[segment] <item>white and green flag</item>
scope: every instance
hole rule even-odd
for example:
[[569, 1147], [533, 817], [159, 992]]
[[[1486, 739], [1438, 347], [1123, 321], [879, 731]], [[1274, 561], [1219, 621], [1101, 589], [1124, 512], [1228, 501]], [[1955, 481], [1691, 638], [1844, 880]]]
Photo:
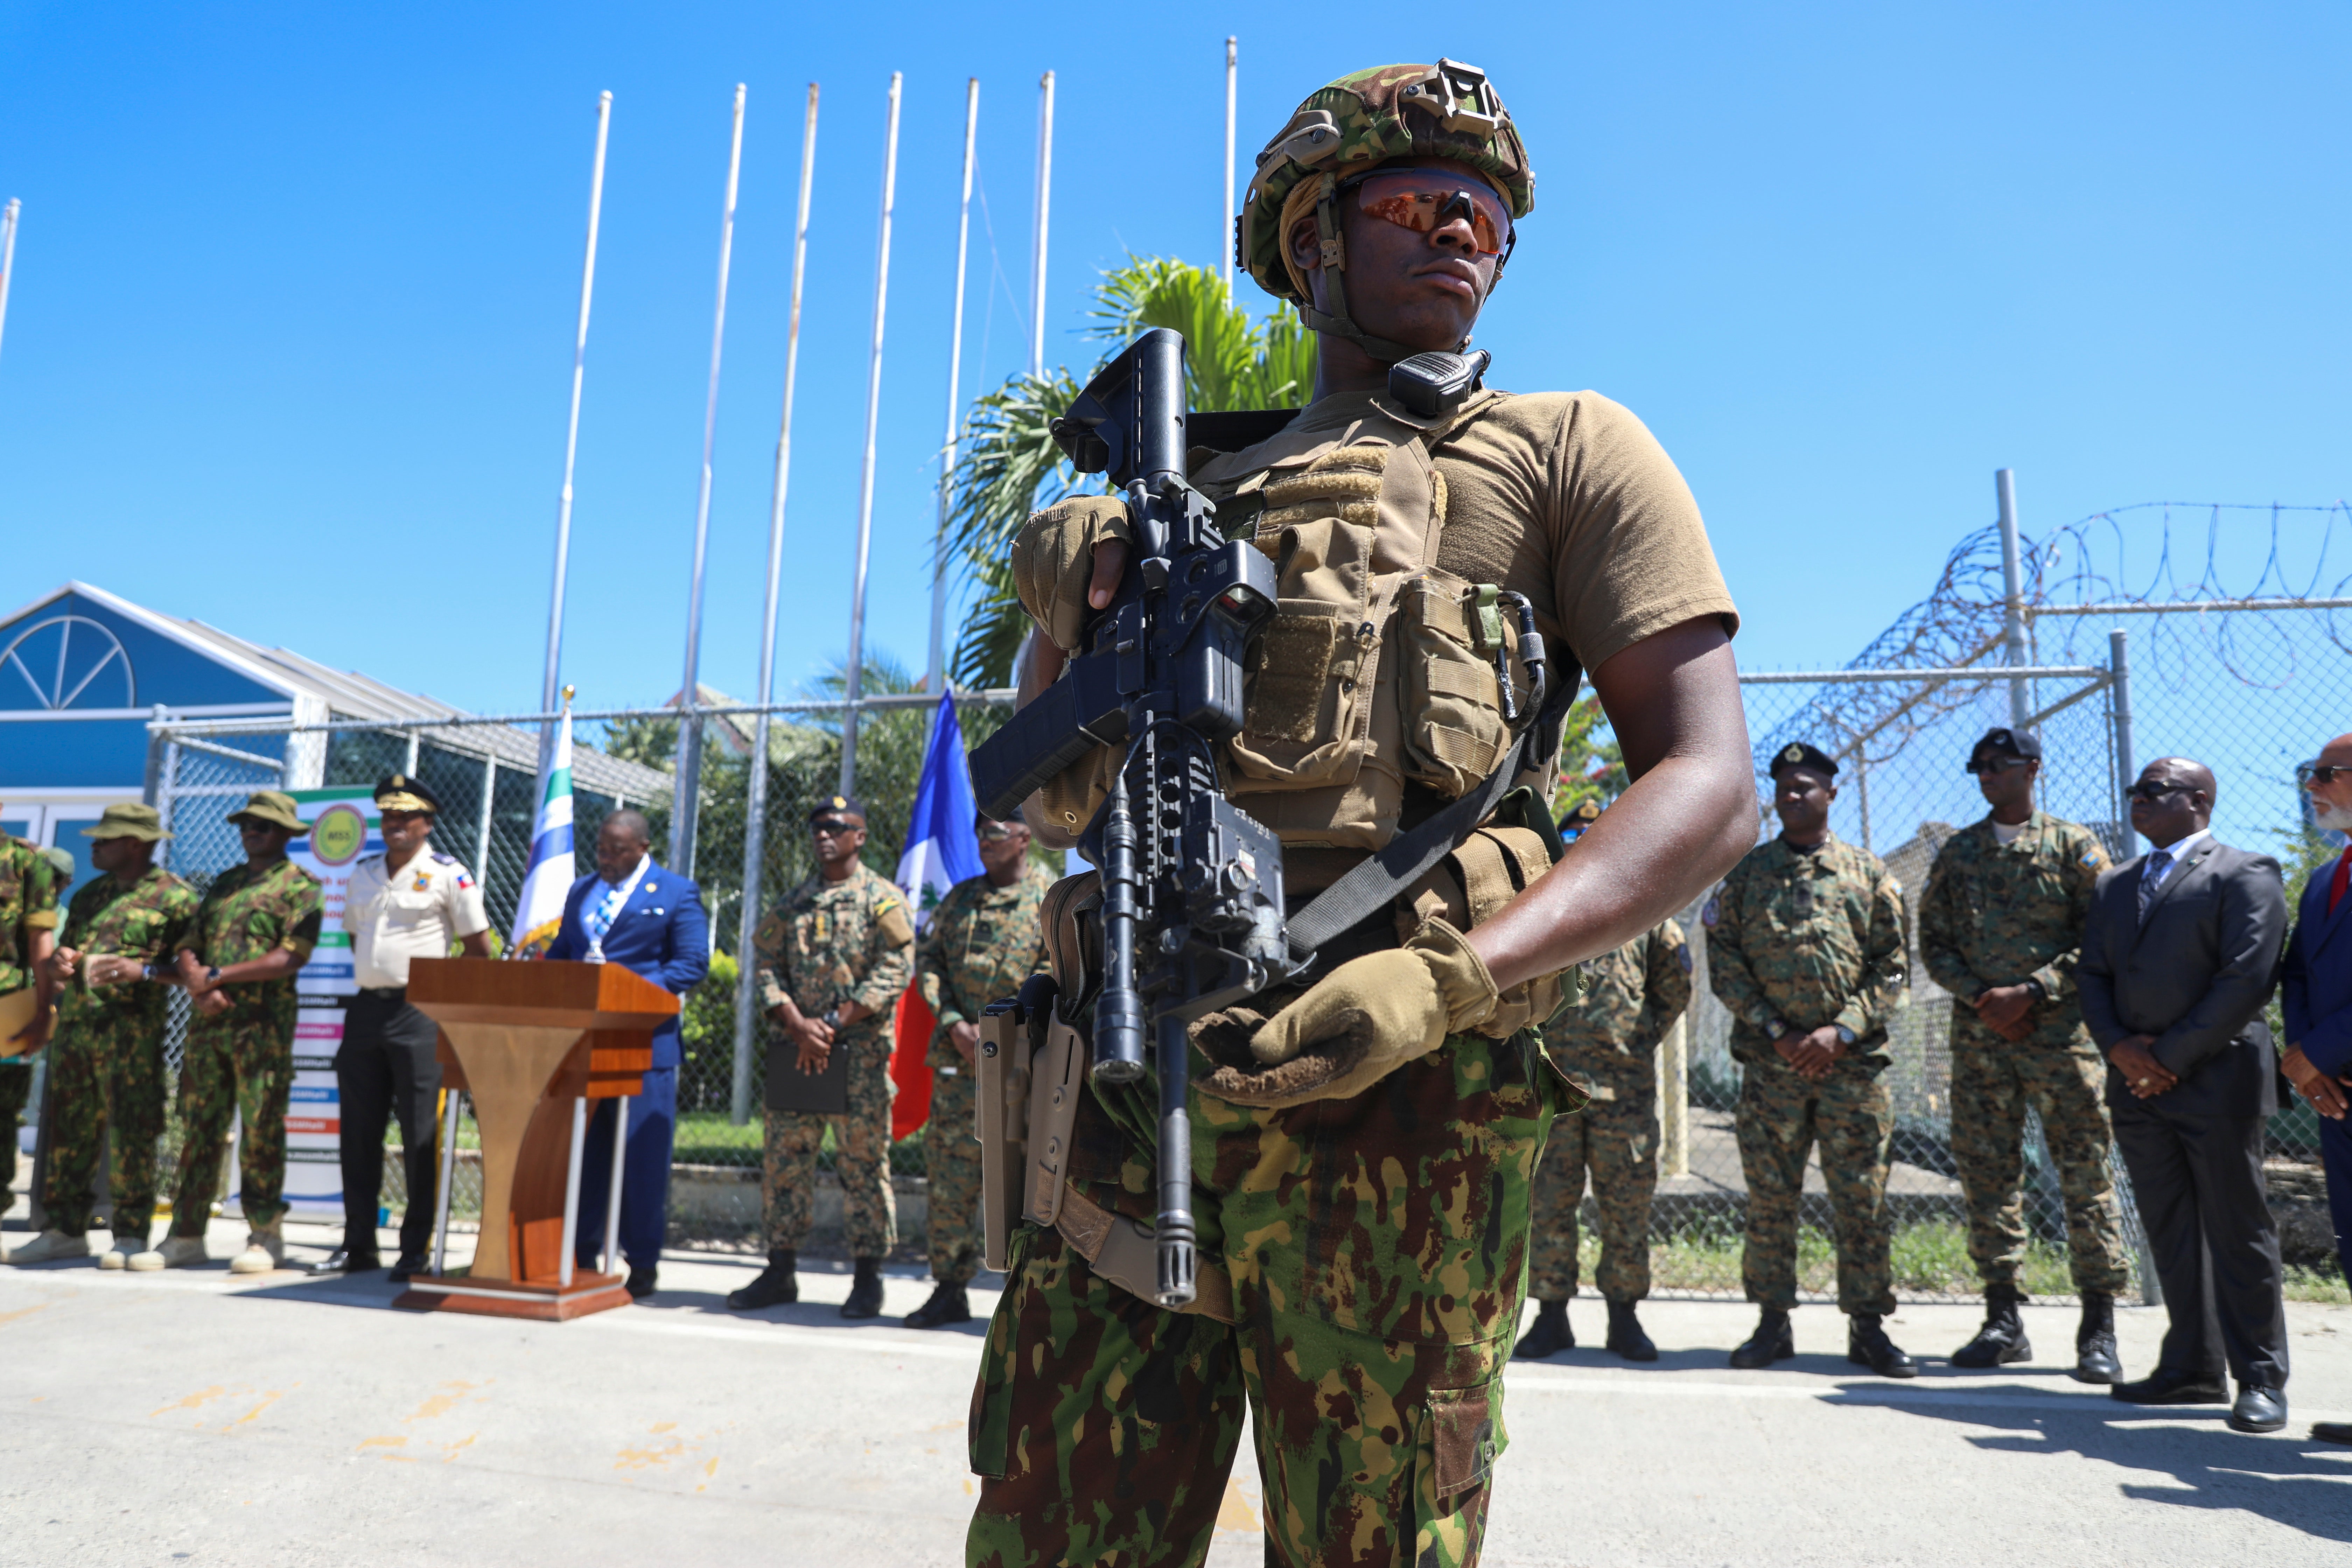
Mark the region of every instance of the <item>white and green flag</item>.
[[543, 954], [557, 934], [568, 893], [576, 878], [573, 824], [572, 719], [567, 705], [550, 762], [541, 782], [528, 867], [510, 935], [509, 957], [535, 958]]

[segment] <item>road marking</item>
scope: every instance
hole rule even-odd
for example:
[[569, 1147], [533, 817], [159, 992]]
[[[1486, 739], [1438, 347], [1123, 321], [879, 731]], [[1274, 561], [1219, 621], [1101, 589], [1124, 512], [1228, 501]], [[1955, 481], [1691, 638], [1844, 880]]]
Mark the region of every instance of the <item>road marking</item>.
[[[1709, 1398], [1809, 1401], [1844, 1405], [1900, 1405], [2032, 1408], [2060, 1413], [2117, 1415], [2152, 1409], [2116, 1402], [2100, 1393], [2078, 1394], [2011, 1388], [1924, 1387], [1905, 1384], [1845, 1384], [1736, 1383], [1686, 1379], [1669, 1374], [1637, 1374], [1622, 1377], [1590, 1377], [1531, 1369], [1513, 1369], [1506, 1384], [1509, 1393], [1656, 1395]], [[2297, 1419], [2338, 1419], [2332, 1412], [2298, 1410]], [[2200, 1406], [2218, 1423], [2226, 1413], [2225, 1405]]]

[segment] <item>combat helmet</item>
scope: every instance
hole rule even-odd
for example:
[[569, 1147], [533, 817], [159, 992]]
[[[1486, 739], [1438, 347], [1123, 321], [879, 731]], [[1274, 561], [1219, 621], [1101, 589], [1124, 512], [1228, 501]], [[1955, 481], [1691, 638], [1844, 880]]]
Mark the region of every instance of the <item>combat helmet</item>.
[[[1534, 177], [1516, 126], [1483, 70], [1442, 58], [1434, 66], [1402, 63], [1349, 73], [1312, 93], [1259, 155], [1235, 227], [1235, 260], [1268, 292], [1296, 303], [1307, 326], [1348, 337], [1379, 358], [1393, 361], [1410, 356], [1412, 349], [1365, 334], [1349, 320], [1340, 277], [1345, 266], [1335, 191], [1340, 179], [1395, 158], [1415, 155], [1459, 160], [1488, 174], [1517, 221], [1533, 209]], [[1296, 188], [1310, 178], [1320, 181], [1316, 215], [1327, 274], [1329, 315], [1315, 309], [1285, 266], [1282, 215]]]

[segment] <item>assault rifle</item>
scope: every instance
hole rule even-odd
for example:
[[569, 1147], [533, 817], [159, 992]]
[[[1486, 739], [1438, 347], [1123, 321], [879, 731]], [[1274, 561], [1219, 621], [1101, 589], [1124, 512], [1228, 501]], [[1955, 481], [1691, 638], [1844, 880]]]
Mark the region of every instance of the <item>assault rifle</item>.
[[1164, 1308], [1188, 1305], [1195, 1296], [1187, 1026], [1191, 1020], [1279, 983], [1302, 966], [1286, 928], [1280, 844], [1273, 833], [1223, 797], [1215, 746], [1244, 727], [1245, 657], [1278, 606], [1273, 563], [1247, 541], [1227, 542], [1213, 523], [1212, 504], [1185, 481], [1187, 414], [1181, 336], [1155, 328], [1103, 369], [1050, 429], [1078, 473], [1105, 473], [1125, 497], [1132, 537], [1129, 564], [1113, 602], [1097, 615], [1063, 676], [972, 753], [978, 805], [991, 817], [1010, 817], [1026, 797], [1100, 745], [1125, 746], [1125, 760], [1080, 845], [1101, 873], [1104, 976], [1094, 1013], [1091, 1078], [1106, 1089], [1142, 1079], [1147, 1031], [1155, 1042], [1160, 1100], [1156, 1299]]

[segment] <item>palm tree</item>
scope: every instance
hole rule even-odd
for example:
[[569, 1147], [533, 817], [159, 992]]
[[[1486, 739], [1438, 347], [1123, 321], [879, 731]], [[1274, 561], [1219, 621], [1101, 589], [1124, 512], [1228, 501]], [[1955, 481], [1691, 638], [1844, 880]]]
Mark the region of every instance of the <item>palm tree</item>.
[[1006, 683], [1027, 621], [1015, 595], [1007, 563], [1012, 537], [1032, 511], [1076, 490], [1079, 483], [1051, 438], [1049, 427], [1101, 365], [1145, 328], [1172, 328], [1186, 338], [1189, 405], [1203, 412], [1301, 406], [1309, 399], [1315, 376], [1314, 336], [1286, 309], [1255, 321], [1230, 302], [1218, 273], [1164, 258], [1137, 258], [1103, 276], [1088, 336], [1105, 342], [1104, 352], [1082, 376], [1060, 366], [1043, 375], [1016, 374], [973, 405], [937, 548], [979, 591], [953, 649], [950, 678], [966, 688]]

